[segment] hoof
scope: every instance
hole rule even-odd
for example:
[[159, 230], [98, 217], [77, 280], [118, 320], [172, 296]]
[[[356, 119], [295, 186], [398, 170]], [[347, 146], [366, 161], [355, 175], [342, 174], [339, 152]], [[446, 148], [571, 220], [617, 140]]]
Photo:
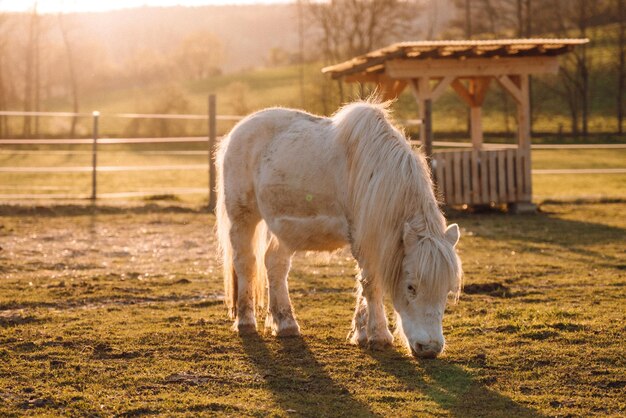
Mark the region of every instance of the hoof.
[[348, 335], [347, 339], [350, 343], [351, 344], [356, 345], [360, 347], [365, 348], [367, 347], [367, 337], [365, 332], [351, 331]]
[[279, 313], [278, 315], [273, 315], [270, 311], [266, 317], [265, 328], [271, 330], [271, 335], [277, 337], [295, 337], [300, 335], [300, 328], [291, 312], [287, 315]]
[[273, 331], [273, 335], [280, 338], [291, 337], [295, 337], [300, 336], [300, 330], [298, 325], [293, 325], [282, 329], [281, 329], [277, 331]]
[[239, 335], [247, 335], [256, 334], [257, 330], [256, 331], [256, 326], [253, 324], [242, 324], [237, 326], [236, 327], [236, 331], [237, 331]]
[[392, 341], [386, 340], [371, 340], [367, 341], [367, 347], [369, 350], [378, 351], [382, 351], [388, 348], [392, 345]]

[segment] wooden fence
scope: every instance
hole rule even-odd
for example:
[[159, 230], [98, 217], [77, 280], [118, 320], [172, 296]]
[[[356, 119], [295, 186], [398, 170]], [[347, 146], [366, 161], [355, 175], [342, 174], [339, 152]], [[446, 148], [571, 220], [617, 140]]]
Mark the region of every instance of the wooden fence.
[[447, 205], [473, 205], [504, 204], [531, 200], [530, 158], [520, 149], [501, 149], [499, 150], [461, 150], [435, 151], [432, 158], [433, 175], [438, 192]]
[[[91, 172], [91, 191], [90, 198], [93, 202], [99, 197], [98, 190], [98, 178], [97, 173], [101, 171], [145, 171], [165, 169], [170, 170], [198, 169], [198, 165], [192, 166], [188, 165], [184, 166], [110, 167], [98, 167], [98, 154], [100, 145], [108, 144], [131, 143], [197, 142], [208, 142], [208, 160], [206, 165], [202, 165], [201, 168], [208, 168], [208, 184], [209, 208], [214, 208], [216, 203], [215, 184], [215, 172], [214, 153], [217, 141], [217, 135], [216, 124], [218, 120], [236, 121], [241, 120], [244, 116], [222, 115], [216, 115], [216, 96], [212, 93], [208, 98], [208, 111], [206, 115], [188, 114], [144, 114], [126, 113], [102, 115], [97, 111], [90, 113], [0, 111], [1, 116], [59, 117], [79, 117], [92, 119], [92, 139], [48, 139], [25, 140], [5, 139], [0, 140], [0, 145], [72, 144], [92, 144], [92, 163], [90, 167], [42, 167], [26, 168], [12, 167], [8, 170], [0, 170], [6, 172]], [[99, 121], [102, 116], [113, 118], [144, 119], [167, 119], [208, 120], [208, 131], [206, 137], [172, 138], [100, 138], [99, 129]], [[120, 193], [124, 195], [129, 193]]]
[[[215, 128], [217, 121], [239, 121], [243, 116], [216, 115], [215, 99], [210, 97], [207, 115], [143, 114], [113, 114], [85, 113], [0, 111], [0, 115], [48, 117], [93, 117], [93, 139], [0, 139], [0, 147], [5, 145], [68, 144], [92, 144], [92, 151], [64, 151], [36, 150], [20, 151], [31, 153], [48, 153], [61, 152], [67, 154], [92, 154], [92, 165], [77, 167], [0, 167], [0, 172], [17, 173], [34, 173], [82, 172], [91, 173], [92, 179], [90, 198], [119, 198], [164, 193], [199, 193], [208, 192], [210, 205], [215, 202], [212, 155], [217, 139]], [[455, 206], [472, 205], [505, 204], [531, 200], [530, 158], [515, 145], [485, 143], [482, 150], [473, 149], [471, 143], [433, 141], [433, 145], [439, 147], [455, 147], [448, 150], [435, 149], [431, 160], [433, 176], [438, 192], [446, 204]], [[97, 173], [109, 171], [154, 171], [159, 170], [208, 170], [209, 190], [196, 188], [161, 189], [148, 192], [128, 191], [117, 191], [113, 193], [100, 193], [97, 189]], [[99, 149], [109, 144], [143, 143], [171, 143], [205, 142], [208, 147], [203, 151], [136, 151], [145, 154], [200, 154], [208, 156], [206, 164], [198, 164], [143, 166], [102, 166], [98, 164], [98, 154], [107, 151]], [[98, 134], [98, 122], [100, 117], [129, 118], [190, 119], [207, 120], [209, 128], [206, 136], [198, 137], [154, 138], [101, 138]], [[625, 148], [626, 144], [579, 144], [573, 145], [551, 144], [532, 145], [533, 149], [552, 149]], [[610, 169], [532, 170], [539, 174], [564, 174], [623, 173], [625, 169]], [[45, 195], [0, 194], [0, 199], [45, 198], [55, 198], [66, 199], [87, 197], [83, 195], [49, 194]], [[416, 124], [412, 120], [403, 123]], [[417, 141], [412, 141], [412, 145], [417, 146]]]

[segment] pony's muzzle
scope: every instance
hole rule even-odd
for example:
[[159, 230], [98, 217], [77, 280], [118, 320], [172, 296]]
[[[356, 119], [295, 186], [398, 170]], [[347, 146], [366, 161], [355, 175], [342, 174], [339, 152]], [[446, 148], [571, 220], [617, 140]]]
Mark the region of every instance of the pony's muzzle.
[[416, 343], [411, 346], [411, 351], [414, 357], [423, 358], [433, 359], [437, 357], [443, 350], [443, 344], [435, 342], [431, 342], [428, 344], [424, 344]]

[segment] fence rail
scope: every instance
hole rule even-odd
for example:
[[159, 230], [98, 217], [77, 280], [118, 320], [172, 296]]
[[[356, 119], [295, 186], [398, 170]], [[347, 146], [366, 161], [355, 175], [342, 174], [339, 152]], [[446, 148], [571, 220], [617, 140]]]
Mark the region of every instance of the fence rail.
[[[203, 136], [204, 137], [172, 137], [150, 138], [98, 138], [98, 144], [120, 144], [143, 143], [183, 143], [204, 142], [208, 142], [208, 138]], [[0, 139], [0, 145], [71, 145], [92, 144], [93, 139], [79, 138], [81, 139]]]
[[[34, 112], [12, 111], [0, 111], [0, 116], [22, 116], [45, 117], [92, 117], [97, 114], [101, 117], [108, 118], [150, 119], [176, 119], [199, 120], [208, 120], [208, 115], [196, 114], [151, 114], [129, 113], [118, 113], [104, 114], [97, 111], [89, 113], [63, 112]], [[216, 120], [227, 121], [238, 121], [244, 118], [246, 116], [230, 115], [216, 115]]]
[[[193, 136], [189, 137], [162, 137], [132, 138], [98, 138], [98, 144], [120, 144], [143, 143], [185, 143], [208, 142], [208, 137], [204, 136]], [[62, 138], [60, 139], [0, 139], [0, 145], [78, 145], [91, 144], [94, 139], [78, 139]], [[622, 144], [532, 144], [531, 149], [567, 149], [571, 150], [598, 149], [626, 149], [626, 143]], [[449, 148], [472, 148], [473, 144], [465, 142], [441, 141], [433, 141], [434, 147]], [[491, 143], [482, 143], [484, 149], [517, 149], [517, 145], [513, 144]], [[412, 140], [411, 145], [416, 147], [420, 145], [420, 141]], [[40, 152], [50, 152], [48, 150]], [[218, 140], [222, 137], [217, 137]]]
[[[10, 166], [0, 167], [0, 173], [92, 173], [92, 189], [90, 194], [45, 193], [23, 194], [0, 194], [0, 199], [47, 199], [122, 198], [148, 196], [158, 194], [192, 194], [209, 193], [210, 205], [214, 204], [214, 179], [212, 151], [217, 140], [216, 121], [240, 121], [244, 116], [216, 115], [215, 98], [212, 94], [209, 99], [209, 109], [206, 115], [196, 114], [182, 114], [100, 113], [0, 111], [0, 116], [69, 117], [93, 118], [93, 137], [76, 139], [63, 138], [51, 139], [0, 139], [0, 145], [92, 145], [92, 150], [0, 150], [1, 153], [40, 154], [92, 155], [92, 164], [87, 166], [63, 166], [59, 167], [41, 166], [24, 167]], [[463, 158], [473, 144], [450, 141], [434, 141], [433, 146], [440, 148], [457, 148], [454, 152], [435, 155], [434, 176], [442, 180], [442, 189], [450, 201], [465, 195], [470, 196], [470, 200], [478, 202], [488, 198], [505, 199], [505, 196], [524, 193], [525, 182], [518, 185], [509, 171], [515, 171], [520, 164], [517, 158], [512, 157], [517, 146], [509, 144], [484, 143], [484, 157], [494, 155], [496, 162], [491, 165], [486, 157], [484, 166], [471, 167]], [[97, 193], [97, 173], [110, 172], [171, 171], [206, 171], [209, 176], [209, 189], [188, 187], [166, 188], [152, 188], [135, 191]], [[155, 119], [207, 120], [208, 131], [206, 136], [166, 137], [162, 138], [100, 138], [98, 132], [99, 121], [103, 118]], [[158, 165], [98, 166], [98, 154], [120, 152], [99, 149], [98, 145], [121, 144], [155, 144], [159, 143], [207, 143], [207, 150], [161, 151], [138, 150], [132, 153], [151, 155], [201, 155], [209, 158], [206, 164], [174, 164]], [[531, 174], [547, 175], [560, 174], [626, 174], [626, 168], [609, 169], [534, 169]], [[626, 144], [534, 144], [531, 149], [626, 149]], [[482, 171], [494, 168], [498, 174], [493, 181]], [[419, 125], [422, 121], [413, 119], [399, 121], [406, 125]], [[60, 188], [51, 187], [45, 190], [68, 190]], [[412, 145], [420, 145], [419, 141], [411, 141]], [[457, 177], [467, 171], [468, 176]]]
[[[40, 112], [0, 111], [0, 116], [57, 117], [71, 117], [92, 118], [92, 139], [0, 139], [0, 145], [92, 145], [92, 166], [64, 167], [0, 167], [0, 172], [11, 173], [51, 173], [72, 172], [77, 173], [92, 172], [91, 193], [90, 198], [95, 201], [99, 197], [118, 197], [145, 196], [144, 192], [127, 192], [98, 194], [97, 187], [97, 172], [103, 172], [188, 170], [207, 170], [209, 174], [209, 184], [208, 191], [210, 208], [215, 207], [215, 172], [213, 151], [216, 143], [216, 121], [240, 121], [244, 116], [228, 115], [216, 115], [216, 99], [212, 93], [208, 98], [208, 114], [151, 114], [129, 113], [101, 114], [98, 110], [90, 113], [70, 112]], [[104, 166], [98, 167], [98, 146], [110, 144], [155, 143], [191, 143], [202, 142], [207, 143], [208, 162], [206, 164], [146, 166]], [[99, 124], [101, 118], [153, 119], [206, 120], [208, 125], [207, 136], [199, 137], [141, 138], [99, 138]], [[31, 197], [35, 195], [0, 194], [0, 199], [14, 199]], [[67, 198], [72, 195], [63, 195], [37, 194], [41, 198]], [[183, 190], [177, 189], [177, 193], [190, 193], [190, 188]], [[193, 194], [198, 191], [193, 189]]]
[[[148, 165], [124, 166], [97, 166], [95, 171], [100, 172], [148, 171], [168, 171], [175, 170], [179, 171], [200, 170], [208, 169], [210, 164], [185, 164], [183, 165], [158, 165], [154, 166]], [[80, 166], [52, 167], [48, 166], [46, 167], [0, 167], [0, 172], [9, 173], [70, 173], [93, 172], [93, 166]]]

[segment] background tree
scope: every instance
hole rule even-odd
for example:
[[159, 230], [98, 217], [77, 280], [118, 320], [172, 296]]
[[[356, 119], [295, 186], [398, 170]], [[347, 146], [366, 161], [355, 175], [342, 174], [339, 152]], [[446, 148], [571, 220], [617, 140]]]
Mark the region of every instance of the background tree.
[[[8, 92], [8, 86], [6, 85], [8, 78], [6, 74], [7, 70], [6, 64], [8, 61], [7, 51], [8, 45], [8, 39], [6, 25], [6, 16], [0, 12], [0, 110], [7, 110], [9, 101]], [[0, 138], [6, 137], [8, 133], [7, 116], [0, 116]]]
[[617, 130], [621, 135], [624, 131], [623, 125], [624, 115], [624, 108], [626, 101], [626, 16], [626, 0], [614, 0], [613, 4], [618, 21], [617, 52], [617, 87], [616, 102], [617, 124]]
[[[39, 60], [40, 52], [40, 17], [37, 10], [37, 2], [35, 2], [30, 15], [27, 32], [27, 39], [24, 49], [24, 80], [23, 85], [24, 89], [23, 94], [23, 108], [24, 112], [31, 112], [39, 108], [40, 70]], [[33, 129], [33, 118], [27, 114], [23, 120], [23, 126], [22, 135], [25, 137], [31, 137]]]
[[[571, 118], [571, 129], [573, 134], [587, 136], [590, 105], [590, 99], [589, 95], [590, 85], [591, 60], [588, 54], [588, 45], [583, 45], [564, 57], [564, 62], [560, 69], [562, 84], [562, 92], [569, 106]], [[591, 2], [584, 0], [552, 0], [554, 13], [558, 26], [558, 34], [563, 37], [574, 36], [585, 38], [589, 37], [592, 19], [601, 2]]]
[[[308, 1], [308, 18], [317, 30], [322, 61], [326, 65], [343, 61], [356, 56], [361, 55], [394, 42], [416, 38], [422, 28], [417, 22], [424, 5], [422, 0], [331, 0], [327, 2]], [[341, 81], [335, 82], [328, 79], [322, 79], [317, 85], [320, 93], [315, 95], [322, 97], [322, 107], [325, 111], [334, 108], [346, 99]], [[330, 98], [338, 98], [338, 103], [329, 103]], [[333, 89], [337, 89], [338, 94], [329, 94]], [[361, 85], [360, 96], [365, 94]]]
[[[80, 109], [79, 100], [80, 95], [79, 90], [78, 71], [75, 53], [75, 46], [72, 38], [71, 37], [71, 27], [66, 16], [59, 14], [58, 17], [58, 26], [61, 32], [67, 63], [68, 79], [69, 89], [71, 94], [72, 110], [74, 113], [78, 113]], [[75, 115], [72, 119], [70, 131], [70, 137], [74, 137], [76, 134], [76, 130], [78, 119]]]
[[532, 33], [532, 0], [516, 0], [517, 22], [517, 36], [521, 38], [522, 37], [531, 37]]
[[309, 2], [309, 9], [312, 20], [320, 30], [323, 58], [326, 63], [338, 62], [359, 55], [363, 54], [397, 40], [405, 40], [416, 35], [418, 31], [414, 24], [421, 10], [422, 3], [415, 1], [385, 0], [332, 0], [328, 2]]
[[178, 53], [176, 57], [177, 65], [186, 77], [193, 80], [205, 78], [212, 75], [220, 74], [224, 53], [221, 41], [214, 34], [204, 31], [199, 31], [191, 34], [184, 38], [180, 45]]

